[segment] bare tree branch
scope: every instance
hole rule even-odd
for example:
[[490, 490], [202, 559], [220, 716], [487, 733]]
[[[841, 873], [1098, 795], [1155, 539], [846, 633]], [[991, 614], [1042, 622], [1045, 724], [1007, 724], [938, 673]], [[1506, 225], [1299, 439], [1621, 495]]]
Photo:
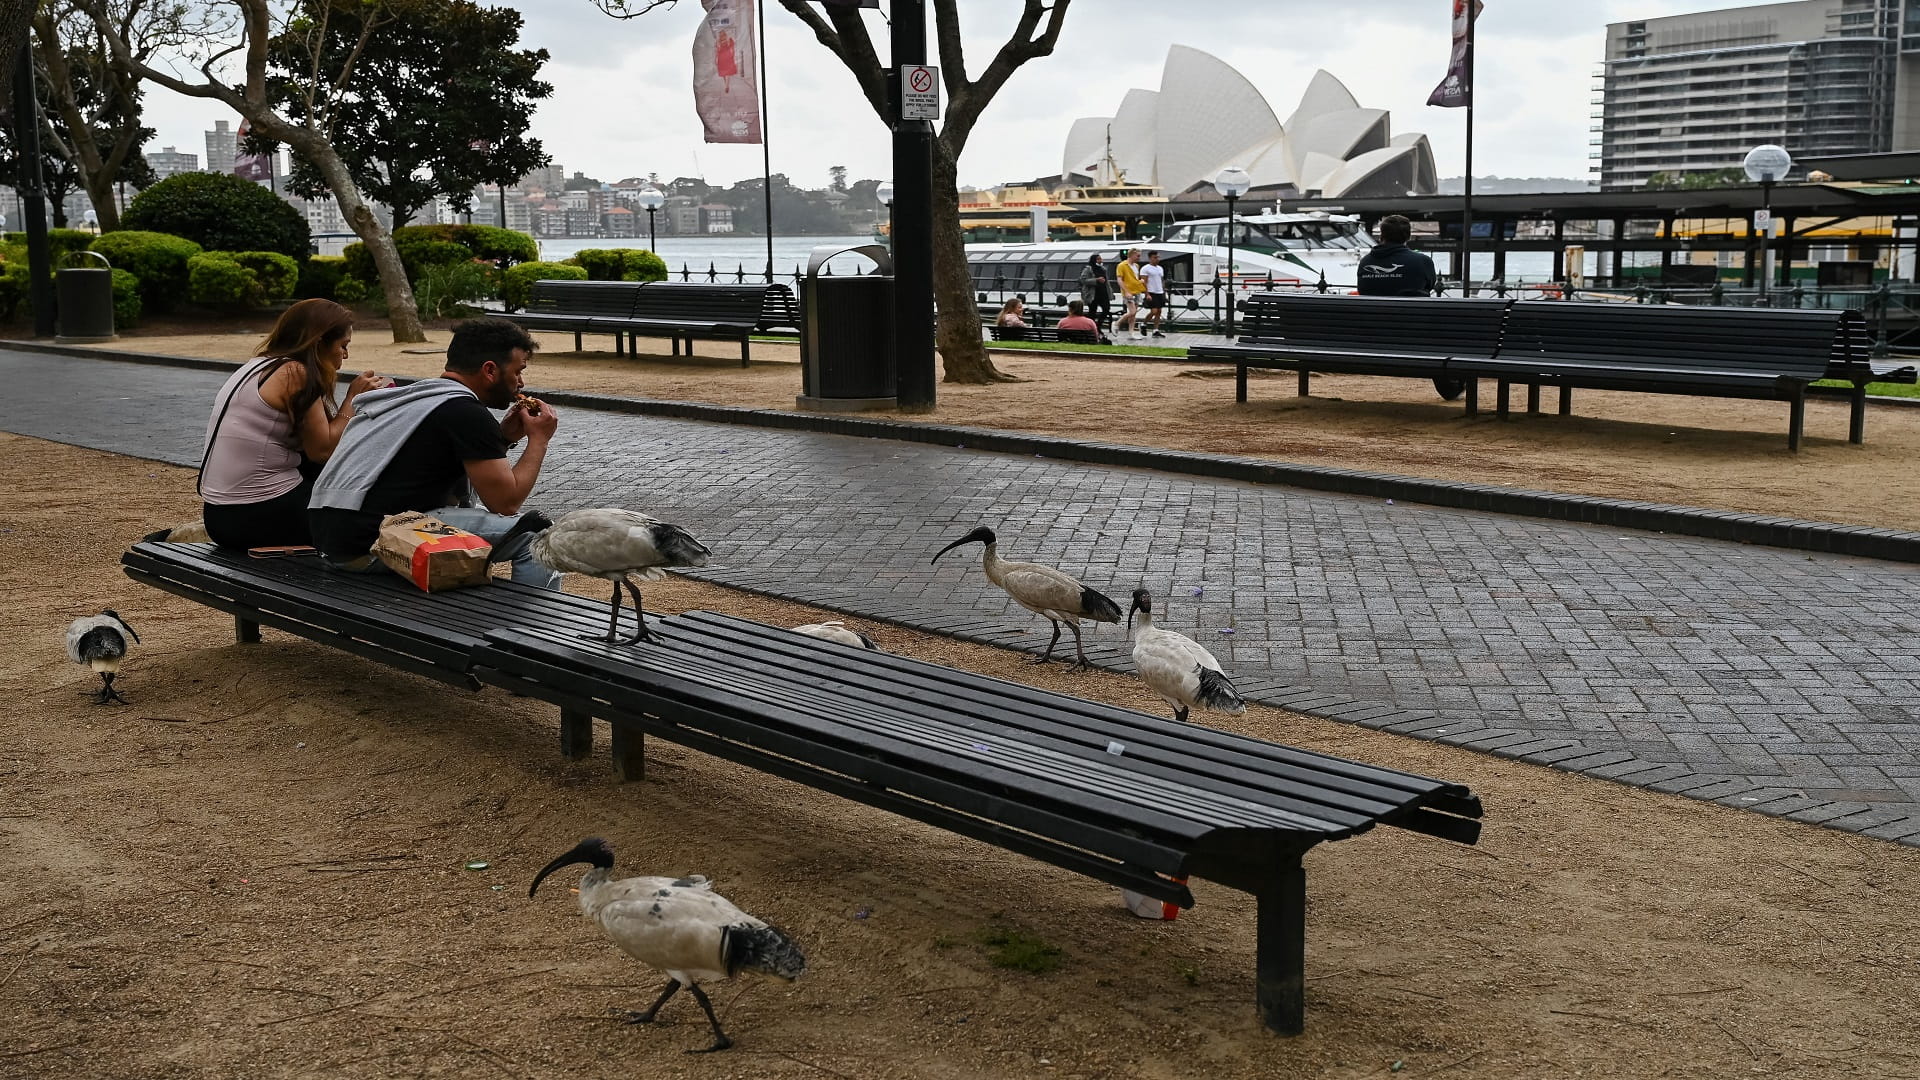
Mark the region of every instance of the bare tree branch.
[[620, 19], [628, 19], [640, 17], [658, 8], [672, 8], [678, 0], [590, 0], [593, 5], [607, 15]]

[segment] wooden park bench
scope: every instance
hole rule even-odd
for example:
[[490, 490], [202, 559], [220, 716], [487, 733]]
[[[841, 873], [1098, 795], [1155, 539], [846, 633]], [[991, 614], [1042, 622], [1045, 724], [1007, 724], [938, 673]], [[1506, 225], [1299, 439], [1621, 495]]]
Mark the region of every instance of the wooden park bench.
[[430, 595], [391, 575], [335, 575], [313, 559], [254, 560], [205, 545], [141, 543], [122, 559], [130, 577], [234, 615], [238, 641], [256, 641], [263, 625], [458, 686], [495, 685], [560, 706], [560, 750], [574, 758], [590, 753], [594, 718], [609, 723], [615, 767], [628, 780], [643, 776], [645, 736], [655, 736], [1183, 906], [1194, 903], [1183, 877], [1203, 877], [1257, 896], [1257, 1007], [1266, 1026], [1289, 1035], [1303, 1030], [1306, 885], [1300, 857], [1314, 845], [1387, 825], [1470, 845], [1479, 838], [1481, 803], [1465, 787], [1087, 701], [915, 660], [849, 648], [733, 617], [702, 611], [649, 621], [659, 644], [608, 647], [579, 636], [606, 631], [605, 602], [502, 582]]
[[1502, 325], [1512, 300], [1487, 298], [1384, 297], [1307, 293], [1256, 293], [1242, 301], [1242, 336], [1234, 344], [1194, 346], [1187, 353], [1191, 359], [1233, 362], [1236, 368], [1236, 402], [1247, 401], [1247, 371], [1254, 367], [1297, 371], [1299, 396], [1308, 396], [1311, 371], [1431, 379], [1444, 399], [1451, 400], [1466, 392], [1468, 413], [1478, 410], [1477, 385], [1450, 377], [1447, 364], [1457, 356], [1493, 356], [1499, 349]]
[[1509, 385], [1519, 383], [1529, 386], [1529, 411], [1537, 411], [1540, 385], [1560, 386], [1559, 413], [1571, 413], [1571, 389], [1582, 388], [1788, 401], [1789, 407], [1788, 449], [1797, 451], [1801, 445], [1808, 385], [1835, 376], [1854, 382], [1849, 439], [1858, 444], [1864, 440], [1865, 387], [1874, 374], [1860, 348], [1865, 339], [1858, 312], [1843, 310], [1769, 309], [1537, 301], [1514, 304], [1508, 314], [1499, 351], [1481, 356], [1455, 358], [1448, 363], [1448, 373], [1469, 379], [1491, 377], [1498, 380], [1498, 414], [1507, 416]]
[[635, 295], [641, 287], [639, 282], [544, 280], [531, 283], [528, 300], [524, 308], [505, 316], [526, 329], [573, 332], [576, 352], [581, 351], [583, 334], [610, 334], [615, 336], [617, 353], [624, 351], [624, 335], [619, 325], [631, 312]]
[[624, 355], [630, 342], [637, 356], [637, 338], [642, 335], [670, 336], [673, 355], [680, 355], [683, 340], [691, 356], [693, 340], [739, 340], [743, 368], [750, 363], [749, 340], [754, 332], [779, 328], [799, 328], [801, 315], [793, 290], [782, 284], [730, 284], [693, 282], [534, 281], [526, 308], [507, 316], [528, 329], [571, 331], [578, 351], [585, 333], [614, 335], [617, 355]]

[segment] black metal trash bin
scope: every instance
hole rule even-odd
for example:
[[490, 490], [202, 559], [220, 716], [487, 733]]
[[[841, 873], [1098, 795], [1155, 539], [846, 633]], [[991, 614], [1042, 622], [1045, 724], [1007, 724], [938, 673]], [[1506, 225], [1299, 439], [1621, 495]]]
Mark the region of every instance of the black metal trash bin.
[[[63, 268], [56, 271], [56, 343], [83, 343], [113, 341], [115, 334], [111, 268], [86, 267], [82, 268]], [[97, 253], [84, 253], [105, 263], [106, 259]]]
[[[801, 290], [803, 390], [796, 403], [801, 409], [842, 412], [890, 408], [896, 405], [896, 370], [893, 343], [893, 309], [894, 281], [887, 249], [878, 244], [849, 247], [822, 246], [813, 251]], [[877, 263], [876, 272], [862, 275], [823, 276], [821, 271], [832, 258], [845, 253], [859, 254]]]

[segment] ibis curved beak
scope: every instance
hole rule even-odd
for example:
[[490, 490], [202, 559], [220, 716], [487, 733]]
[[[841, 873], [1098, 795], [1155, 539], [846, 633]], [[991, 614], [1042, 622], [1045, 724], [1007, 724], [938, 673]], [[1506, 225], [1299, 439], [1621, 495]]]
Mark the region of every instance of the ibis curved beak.
[[116, 621], [132, 636], [135, 643], [140, 643], [141, 639], [131, 626], [124, 621], [116, 616]]
[[590, 861], [577, 848], [560, 856], [551, 862], [538, 873], [530, 886], [528, 896], [532, 898], [541, 882], [553, 872], [566, 866], [578, 863], [586, 863]]
[[1140, 605], [1136, 599], [1130, 607], [1127, 617], [1127, 631], [1130, 636], [1131, 629], [1133, 622], [1134, 616], [1140, 609]]
[[930, 563], [937, 563], [938, 559], [948, 552], [956, 548], [970, 543], [983, 542], [978, 540], [971, 536], [967, 536], [955, 541], [944, 548], [934, 556]]

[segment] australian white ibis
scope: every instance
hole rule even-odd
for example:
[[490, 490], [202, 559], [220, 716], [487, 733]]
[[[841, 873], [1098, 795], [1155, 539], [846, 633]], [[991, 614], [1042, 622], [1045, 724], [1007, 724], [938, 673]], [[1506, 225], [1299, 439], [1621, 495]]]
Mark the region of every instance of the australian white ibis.
[[[497, 547], [504, 548], [512, 536], [526, 531], [534, 534], [529, 548], [534, 559], [557, 572], [594, 576], [613, 583], [609, 628], [606, 636], [582, 635], [617, 645], [653, 640], [645, 622], [641, 594], [633, 579], [657, 580], [666, 577], [666, 567], [704, 567], [711, 552], [684, 529], [639, 512], [614, 507], [573, 510], [553, 519], [538, 511], [527, 511]], [[623, 639], [617, 633], [623, 586], [630, 592], [636, 611], [637, 630], [632, 637]]]
[[648, 1009], [628, 1014], [630, 1023], [648, 1023], [683, 984], [703, 1009], [711, 1025], [715, 1042], [698, 1053], [724, 1050], [733, 1044], [721, 1027], [699, 982], [731, 977], [745, 970], [792, 980], [805, 972], [806, 960], [797, 946], [785, 933], [744, 912], [713, 891], [706, 877], [639, 877], [614, 880], [612, 850], [603, 838], [588, 838], [541, 869], [529, 889], [530, 899], [543, 879], [556, 870], [577, 862], [591, 865], [578, 884], [580, 908], [618, 948], [639, 961], [668, 975], [671, 981]]
[[103, 685], [94, 698], [96, 705], [111, 702], [126, 704], [126, 700], [113, 687], [121, 663], [129, 648], [129, 636], [135, 644], [140, 640], [137, 634], [115, 611], [108, 609], [98, 615], [76, 619], [68, 628], [66, 634], [67, 655], [74, 663], [87, 666], [101, 677]]
[[839, 643], [851, 647], [879, 651], [879, 647], [872, 638], [865, 634], [848, 628], [840, 621], [826, 621], [826, 622], [806, 624], [792, 627], [793, 632]]
[[1143, 588], [1134, 591], [1128, 621], [1134, 642], [1132, 655], [1139, 677], [1173, 708], [1175, 721], [1185, 722], [1193, 705], [1229, 714], [1243, 713], [1245, 705], [1213, 655], [1201, 645], [1182, 634], [1154, 626], [1151, 592]]
[[1052, 637], [1044, 654], [1032, 662], [1046, 663], [1059, 640], [1063, 623], [1073, 630], [1079, 667], [1089, 667], [1082, 644], [1079, 621], [1083, 619], [1105, 623], [1120, 623], [1122, 614], [1114, 601], [1062, 571], [1037, 563], [1004, 561], [998, 556], [996, 533], [983, 525], [944, 548], [933, 558], [934, 563], [947, 552], [969, 543], [983, 543], [983, 570], [990, 581], [1001, 588], [1020, 605], [1048, 619], [1053, 627]]

